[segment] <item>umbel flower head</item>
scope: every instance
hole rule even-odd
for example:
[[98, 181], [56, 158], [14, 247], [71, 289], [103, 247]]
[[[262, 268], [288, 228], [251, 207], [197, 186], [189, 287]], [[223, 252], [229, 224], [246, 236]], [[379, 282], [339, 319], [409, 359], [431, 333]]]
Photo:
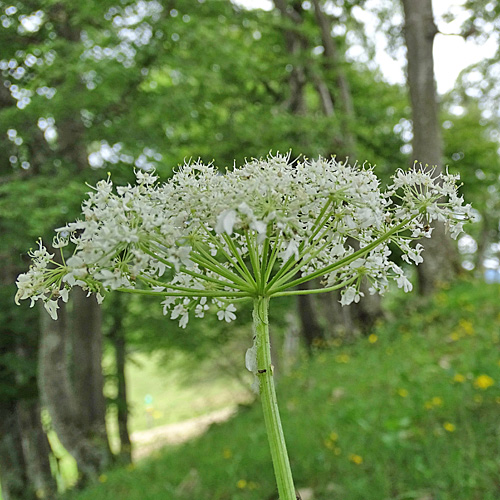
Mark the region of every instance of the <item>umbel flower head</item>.
[[[278, 155], [249, 162], [223, 173], [211, 164], [189, 163], [180, 167], [166, 183], [160, 183], [154, 173], [136, 171], [137, 184], [114, 187], [110, 179], [99, 182], [82, 206], [83, 218], [58, 229], [53, 247], [61, 249], [61, 259], [56, 260], [40, 241], [38, 250], [30, 252], [33, 262], [28, 272], [18, 277], [16, 301], [23, 299], [42, 300], [51, 316], [56, 319], [59, 300], [67, 301], [69, 289], [77, 285], [101, 298], [110, 290], [156, 295], [162, 298], [163, 311], [185, 328], [190, 316], [203, 317], [211, 304], [216, 305], [218, 318], [228, 322], [234, 319], [238, 301], [259, 297], [271, 297], [342, 289], [341, 304], [360, 301], [360, 280], [369, 279], [369, 293], [383, 293], [392, 279], [407, 292], [412, 287], [402, 269], [391, 260], [390, 242], [400, 248], [404, 262], [420, 264], [422, 247], [415, 239], [431, 236], [430, 224], [435, 220], [443, 221], [454, 239], [470, 216], [470, 208], [457, 193], [457, 176], [446, 173], [435, 176], [433, 170], [419, 166], [407, 171], [399, 170], [393, 177], [393, 183], [383, 192], [372, 168], [323, 159], [290, 161], [288, 156]], [[295, 286], [318, 277], [324, 288], [298, 291]], [[64, 249], [67, 245], [74, 246], [71, 255]]]

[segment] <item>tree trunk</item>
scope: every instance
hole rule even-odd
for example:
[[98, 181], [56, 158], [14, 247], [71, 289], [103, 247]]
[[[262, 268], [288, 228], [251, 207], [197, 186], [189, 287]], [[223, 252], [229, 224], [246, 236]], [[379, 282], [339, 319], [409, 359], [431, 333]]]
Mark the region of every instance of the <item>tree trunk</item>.
[[[308, 352], [311, 353], [314, 346], [316, 345], [320, 346], [325, 337], [323, 328], [320, 325], [317, 318], [317, 312], [315, 311], [313, 298], [309, 295], [301, 295], [297, 297], [298, 301], [298, 310], [300, 319], [302, 336], [306, 344]], [[306, 290], [310, 288], [310, 283], [307, 282], [299, 285], [299, 288]]]
[[[342, 140], [339, 145], [337, 138], [334, 138], [335, 150], [333, 153], [341, 157], [349, 158], [352, 163], [356, 160], [356, 141], [353, 129], [355, 117], [353, 101], [348, 80], [342, 67], [335, 42], [331, 34], [332, 28], [329, 17], [322, 11], [319, 0], [313, 0], [314, 10], [316, 21], [320, 30], [324, 49], [325, 68], [333, 74], [339, 97], [339, 108], [341, 112], [339, 116], [341, 122], [342, 136]], [[324, 98], [320, 93], [320, 97], [325, 110]]]
[[[331, 92], [323, 76], [314, 72], [309, 65], [300, 66], [300, 72], [290, 74], [291, 94], [296, 96], [292, 102], [300, 102], [304, 104], [299, 111], [291, 105], [288, 109], [296, 114], [306, 113], [304, 91], [306, 68], [317, 91], [324, 114], [333, 117], [335, 113], [335, 104], [339, 112], [337, 117], [340, 122], [341, 135], [331, 137], [332, 151], [341, 160], [348, 158], [353, 163], [356, 159], [356, 140], [353, 128], [355, 117], [353, 101], [348, 80], [341, 63], [335, 41], [331, 34], [332, 28], [330, 19], [322, 9], [319, 0], [313, 0], [315, 17], [324, 47], [324, 70], [335, 86], [335, 92]], [[324, 306], [328, 303], [323, 312], [330, 332], [335, 336], [344, 331], [347, 336], [354, 335], [353, 326], [355, 325], [359, 331], [366, 333], [382, 314], [380, 297], [372, 296], [353, 307], [345, 307], [332, 318], [332, 302], [338, 299], [338, 293], [320, 303]], [[314, 339], [325, 340], [325, 331], [317, 319], [317, 312], [311, 296], [300, 296], [298, 300], [298, 309], [300, 317], [302, 336], [310, 353]], [[308, 47], [308, 41], [296, 30], [286, 30], [285, 35], [288, 51], [295, 61], [300, 54], [305, 52]], [[275, 5], [282, 15], [290, 20], [298, 27], [303, 23], [301, 2], [289, 4], [284, 0], [274, 0]]]
[[102, 369], [102, 319], [101, 310], [94, 296], [87, 297], [87, 293], [78, 287], [73, 290], [71, 322], [72, 358], [75, 401], [79, 417], [80, 429], [102, 453], [109, 453], [108, 461], [112, 460], [107, 437], [105, 418], [106, 412], [106, 403], [103, 393], [104, 380]]
[[[297, 115], [305, 114], [307, 110], [304, 92], [304, 88], [306, 81], [305, 70], [303, 65], [296, 63], [302, 53], [306, 50], [307, 43], [297, 30], [286, 29], [285, 36], [287, 50], [294, 62], [293, 69], [290, 75], [289, 82], [291, 96], [288, 105], [290, 112]], [[298, 310], [301, 327], [301, 334], [309, 353], [311, 353], [312, 343], [314, 339], [324, 339], [324, 332], [317, 320], [317, 316], [312, 299], [308, 294], [297, 298], [298, 304]], [[274, 0], [274, 4], [282, 16], [292, 21], [295, 25], [300, 26], [303, 22], [301, 14], [302, 11], [301, 2], [293, 2], [292, 5], [287, 4], [286, 0]], [[302, 287], [307, 288], [307, 283]]]
[[129, 413], [128, 406], [126, 380], [125, 376], [126, 348], [125, 339], [122, 332], [121, 336], [114, 342], [116, 362], [117, 392], [117, 416], [120, 444], [120, 457], [125, 463], [130, 463], [132, 459], [132, 446], [128, 429], [128, 417]]
[[[306, 83], [306, 75], [304, 65], [299, 63], [301, 55], [304, 51], [307, 44], [303, 37], [295, 30], [286, 29], [285, 32], [285, 38], [287, 50], [291, 57], [293, 64], [289, 79], [290, 96], [286, 106], [290, 112], [296, 115], [304, 115], [308, 112], [304, 93], [304, 87]], [[288, 18], [298, 26], [302, 24], [302, 18], [300, 14], [302, 8], [300, 2], [292, 2], [292, 5], [288, 5], [286, 0], [274, 0], [274, 4], [284, 18]]]
[[[340, 142], [334, 137], [332, 143], [335, 148], [335, 153], [342, 159], [348, 158], [351, 163], [355, 162], [357, 157], [356, 137], [354, 133], [355, 113], [352, 96], [348, 79], [342, 66], [334, 38], [332, 36], [332, 26], [330, 18], [322, 9], [319, 0], [313, 0], [315, 18], [321, 33], [324, 49], [325, 68], [333, 75], [340, 102], [338, 106], [342, 132], [342, 138]], [[331, 331], [339, 333], [343, 330], [347, 336], [355, 334], [354, 328], [364, 334], [368, 333], [377, 319], [383, 316], [380, 295], [369, 295], [366, 284], [362, 283], [362, 289], [365, 293], [365, 297], [359, 304], [343, 307], [341, 312], [336, 315], [337, 319], [336, 323], [332, 324], [332, 302], [339, 299], [339, 293], [332, 294], [333, 299], [329, 300], [330, 305], [325, 312], [331, 326]], [[325, 99], [321, 95], [324, 91], [319, 94], [325, 111], [329, 108], [325, 104]], [[317, 86], [319, 92], [321, 87]]]
[[[438, 107], [433, 64], [433, 43], [437, 30], [434, 20], [431, 0], [402, 0], [405, 16], [405, 27], [404, 31], [407, 48], [407, 58], [408, 62], [407, 73], [408, 84], [412, 109], [413, 127], [413, 159], [424, 165], [436, 166], [439, 173], [441, 166], [443, 153], [440, 127], [438, 119]], [[444, 225], [435, 223], [432, 239], [426, 239], [423, 243], [425, 250], [423, 254], [424, 262], [417, 268], [420, 293], [425, 295], [431, 293], [438, 284], [449, 281], [455, 276], [458, 268], [458, 256], [457, 251], [445, 234]]]
[[68, 359], [69, 349], [66, 306], [62, 305], [59, 311], [59, 320], [53, 321], [43, 310], [41, 317], [41, 338], [39, 352], [39, 382], [42, 401], [49, 411], [53, 426], [61, 442], [66, 449], [75, 459], [83, 480], [94, 480], [109, 463], [109, 455], [107, 447], [97, 445], [89, 440], [84, 430], [78, 410], [79, 406], [75, 398], [74, 389], [71, 382]]
[[17, 415], [15, 402], [0, 402], [0, 472], [2, 500], [36, 500], [36, 495], [35, 490], [29, 482], [22, 446], [22, 439], [20, 429], [20, 425]]
[[18, 307], [11, 301], [15, 291], [14, 281], [18, 271], [8, 258], [0, 273], [0, 301], [4, 306], [1, 312], [0, 323], [0, 475], [4, 493], [3, 499], [11, 498], [16, 500], [41, 498], [52, 499], [56, 494], [57, 486], [50, 467], [51, 450], [41, 422], [39, 395], [37, 387], [37, 356], [40, 333], [36, 323], [38, 312], [25, 305]]
[[30, 488], [35, 490], [37, 498], [48, 499], [53, 499], [57, 491], [57, 486], [52, 474], [49, 458], [51, 451], [49, 443], [41, 422], [41, 408], [38, 400], [22, 400], [17, 402], [17, 407], [18, 423], [20, 427], [22, 446]]
[[115, 293], [111, 300], [111, 311], [112, 325], [108, 336], [114, 348], [115, 354], [116, 379], [117, 391], [116, 399], [117, 419], [120, 443], [120, 460], [126, 463], [130, 463], [132, 459], [132, 449], [130, 437], [128, 430], [128, 418], [129, 412], [128, 407], [126, 377], [125, 376], [126, 352], [126, 344], [125, 333], [123, 329], [123, 318], [125, 311], [124, 302], [124, 298], [121, 294]]
[[491, 230], [492, 225], [489, 214], [486, 210], [480, 213], [481, 216], [479, 237], [477, 239], [477, 249], [474, 255], [474, 261], [475, 269], [484, 274], [484, 262], [487, 251], [492, 241], [492, 235], [495, 232]]

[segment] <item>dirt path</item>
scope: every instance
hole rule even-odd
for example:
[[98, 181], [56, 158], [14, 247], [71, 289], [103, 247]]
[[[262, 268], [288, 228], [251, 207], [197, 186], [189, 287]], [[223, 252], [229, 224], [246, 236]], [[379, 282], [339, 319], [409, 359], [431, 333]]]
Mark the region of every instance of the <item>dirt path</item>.
[[[163, 446], [179, 444], [202, 434], [214, 423], [218, 423], [226, 421], [236, 414], [237, 409], [236, 405], [194, 418], [173, 424], [166, 425], [143, 431], [139, 431], [132, 433], [131, 438], [133, 445], [133, 461], [146, 457]], [[310, 488], [304, 488], [298, 491], [303, 500], [313, 500], [314, 496], [314, 491]]]
[[236, 413], [237, 406], [232, 406], [194, 418], [180, 422], [142, 431], [132, 432], [131, 439], [133, 446], [133, 461], [146, 457], [163, 446], [179, 444], [198, 436], [204, 433], [208, 428], [212, 424], [226, 421]]

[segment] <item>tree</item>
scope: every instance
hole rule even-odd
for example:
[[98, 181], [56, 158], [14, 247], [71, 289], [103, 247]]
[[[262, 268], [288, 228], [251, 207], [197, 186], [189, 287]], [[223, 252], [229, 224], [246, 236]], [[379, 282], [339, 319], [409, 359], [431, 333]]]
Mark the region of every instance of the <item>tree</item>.
[[68, 357], [69, 330], [67, 326], [68, 316], [64, 307], [57, 322], [53, 322], [45, 313], [41, 315], [41, 327], [42, 333], [39, 356], [42, 361], [39, 372], [39, 380], [43, 401], [46, 406], [51, 417], [52, 423], [62, 444], [75, 459], [83, 480], [94, 480], [110, 463], [109, 449], [107, 442], [103, 444], [98, 433], [96, 443], [89, 431], [90, 423], [88, 419], [88, 411], [84, 411], [83, 416], [78, 412], [81, 407], [79, 403], [80, 399], [74, 390], [67, 361]]
[[[37, 370], [37, 348], [39, 340], [39, 329], [36, 324], [37, 316], [36, 311], [23, 307], [20, 315], [12, 314], [11, 308], [1, 308], [0, 317], [0, 476], [4, 500], [34, 500], [38, 498], [52, 498], [56, 491], [56, 485], [51, 473], [49, 444], [40, 417], [41, 408], [36, 374]], [[2, 304], [10, 303], [15, 292], [12, 282], [7, 284], [7, 268], [3, 268], [1, 279], [0, 300]]]
[[[414, 160], [425, 165], [436, 166], [436, 170], [440, 172], [443, 159], [443, 150], [440, 126], [438, 118], [438, 107], [434, 77], [432, 47], [437, 30], [433, 17], [431, 0], [403, 0], [405, 19], [405, 27], [404, 31], [407, 48], [407, 75], [412, 111], [413, 128], [412, 155]], [[454, 277], [459, 268], [456, 250], [445, 236], [444, 225], [436, 224], [434, 228], [434, 238], [423, 242], [426, 256], [423, 264], [417, 268], [419, 280], [419, 289], [422, 294], [430, 294], [439, 283], [447, 282]]]
[[118, 430], [120, 445], [120, 456], [122, 460], [127, 463], [131, 462], [132, 458], [132, 447], [128, 427], [128, 410], [127, 387], [125, 373], [125, 368], [127, 355], [126, 344], [126, 333], [123, 324], [124, 318], [127, 312], [127, 303], [122, 295], [117, 294], [109, 300], [111, 301], [109, 315], [111, 323], [108, 328], [107, 333], [107, 337], [112, 345], [114, 350], [115, 370], [114, 375], [116, 379], [116, 393], [115, 402], [118, 426]]
[[[87, 166], [85, 149], [82, 145], [83, 123], [72, 114], [69, 106], [50, 106], [59, 100], [58, 90], [64, 95], [66, 90], [73, 92], [78, 86], [69, 73], [65, 79], [60, 63], [74, 55], [74, 48], [79, 40], [79, 34], [70, 26], [68, 11], [61, 2], [33, 13], [31, 4], [20, 2], [6, 10], [0, 41], [10, 59], [8, 65], [2, 67], [2, 95], [0, 115], [1, 128], [7, 130], [1, 141], [1, 150], [9, 157], [10, 165], [2, 168], [0, 195], [2, 214], [0, 223], [8, 236], [2, 240], [1, 251], [11, 275], [7, 281], [13, 281], [15, 275], [24, 267], [19, 258], [25, 251], [32, 230], [43, 233], [53, 228], [64, 211], [76, 207], [71, 194], [73, 185], [70, 180]], [[29, 361], [54, 384], [49, 386], [38, 377], [44, 402], [50, 409], [53, 424], [56, 428], [61, 422], [64, 427], [58, 430], [67, 444], [66, 429], [78, 429], [79, 421], [90, 410], [87, 404], [81, 404], [82, 412], [72, 412], [73, 422], [68, 421], [68, 414], [61, 415], [67, 408], [59, 397], [61, 384], [70, 386], [70, 375], [68, 369], [68, 350], [54, 348], [54, 344], [38, 358], [38, 338], [21, 352], [30, 352]], [[41, 495], [44, 490], [39, 487], [41, 471], [50, 473], [50, 468], [36, 463], [44, 458], [47, 462], [50, 451], [46, 440], [43, 448], [37, 429], [41, 429], [40, 404], [28, 402], [21, 396], [18, 401], [19, 416], [24, 424], [23, 428], [28, 434], [23, 439], [24, 463], [31, 486]], [[41, 335], [41, 346], [47, 346], [47, 338], [61, 344], [58, 336], [67, 337], [70, 333], [57, 328], [54, 335], [45, 328], [39, 328], [31, 315], [30, 328]], [[83, 397], [91, 390], [103, 401], [102, 384], [84, 385], [85, 390], [77, 393]], [[96, 313], [90, 310], [90, 314], [75, 324], [86, 325]], [[72, 329], [84, 338], [88, 332], [83, 327]], [[56, 191], [62, 204], [56, 207], [52, 200]], [[17, 318], [20, 312], [7, 306], [13, 317]], [[18, 342], [14, 340], [9, 343], [9, 350], [14, 351]], [[52, 70], [50, 78], [46, 69], [55, 61]], [[100, 415], [102, 429], [104, 429], [104, 411]], [[66, 379], [59, 379], [55, 374], [66, 375]], [[54, 115], [59, 119], [56, 130]], [[80, 356], [84, 356], [84, 350], [79, 350]], [[58, 171], [62, 164], [66, 170]], [[18, 376], [23, 376], [21, 371], [17, 370]], [[11, 296], [6, 304], [13, 302]], [[99, 445], [87, 443], [88, 447]]]

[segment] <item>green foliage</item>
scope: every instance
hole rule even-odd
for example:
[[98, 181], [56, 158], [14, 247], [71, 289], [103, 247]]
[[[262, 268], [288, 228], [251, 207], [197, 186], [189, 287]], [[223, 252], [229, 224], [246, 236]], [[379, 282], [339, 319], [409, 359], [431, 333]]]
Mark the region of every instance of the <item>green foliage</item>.
[[[426, 300], [396, 297], [392, 305], [394, 318], [376, 328], [369, 337], [347, 346], [337, 341], [330, 351], [324, 351], [310, 361], [304, 360], [291, 376], [280, 380], [278, 391], [294, 474], [298, 488], [312, 488], [318, 500], [340, 497], [354, 500], [405, 499], [430, 497], [445, 500], [495, 499], [498, 495], [498, 431], [497, 418], [500, 399], [500, 370], [498, 354], [498, 285], [486, 285], [482, 282], [463, 281], [452, 288], [441, 290]], [[102, 485], [67, 496], [73, 500], [116, 498], [135, 500], [201, 498], [243, 500], [272, 498], [275, 486], [260, 408], [256, 405], [241, 408], [237, 417], [225, 424], [213, 426], [207, 434], [182, 446], [164, 449], [162, 453], [126, 469], [117, 469], [102, 477]]]
[[445, 146], [445, 161], [452, 169], [460, 172], [468, 197], [473, 201], [476, 209], [482, 213], [493, 208], [489, 199], [485, 194], [489, 187], [497, 182], [500, 171], [500, 160], [497, 151], [498, 147], [494, 122], [483, 118], [477, 101], [470, 101], [466, 107], [461, 109], [459, 114], [448, 112], [443, 113], [443, 135]]
[[[464, 185], [464, 193], [468, 200], [479, 213], [481, 218], [481, 224], [473, 225], [470, 229], [474, 237], [479, 240], [487, 236], [488, 243], [495, 241], [498, 236], [498, 220], [500, 216], [500, 159], [498, 153], [497, 131], [494, 120], [487, 120], [482, 117], [482, 113], [477, 101], [470, 100], [459, 115], [449, 112], [444, 114], [444, 122], [443, 134], [445, 149], [445, 159], [451, 170], [459, 172]], [[481, 231], [483, 235], [477, 233]]]

